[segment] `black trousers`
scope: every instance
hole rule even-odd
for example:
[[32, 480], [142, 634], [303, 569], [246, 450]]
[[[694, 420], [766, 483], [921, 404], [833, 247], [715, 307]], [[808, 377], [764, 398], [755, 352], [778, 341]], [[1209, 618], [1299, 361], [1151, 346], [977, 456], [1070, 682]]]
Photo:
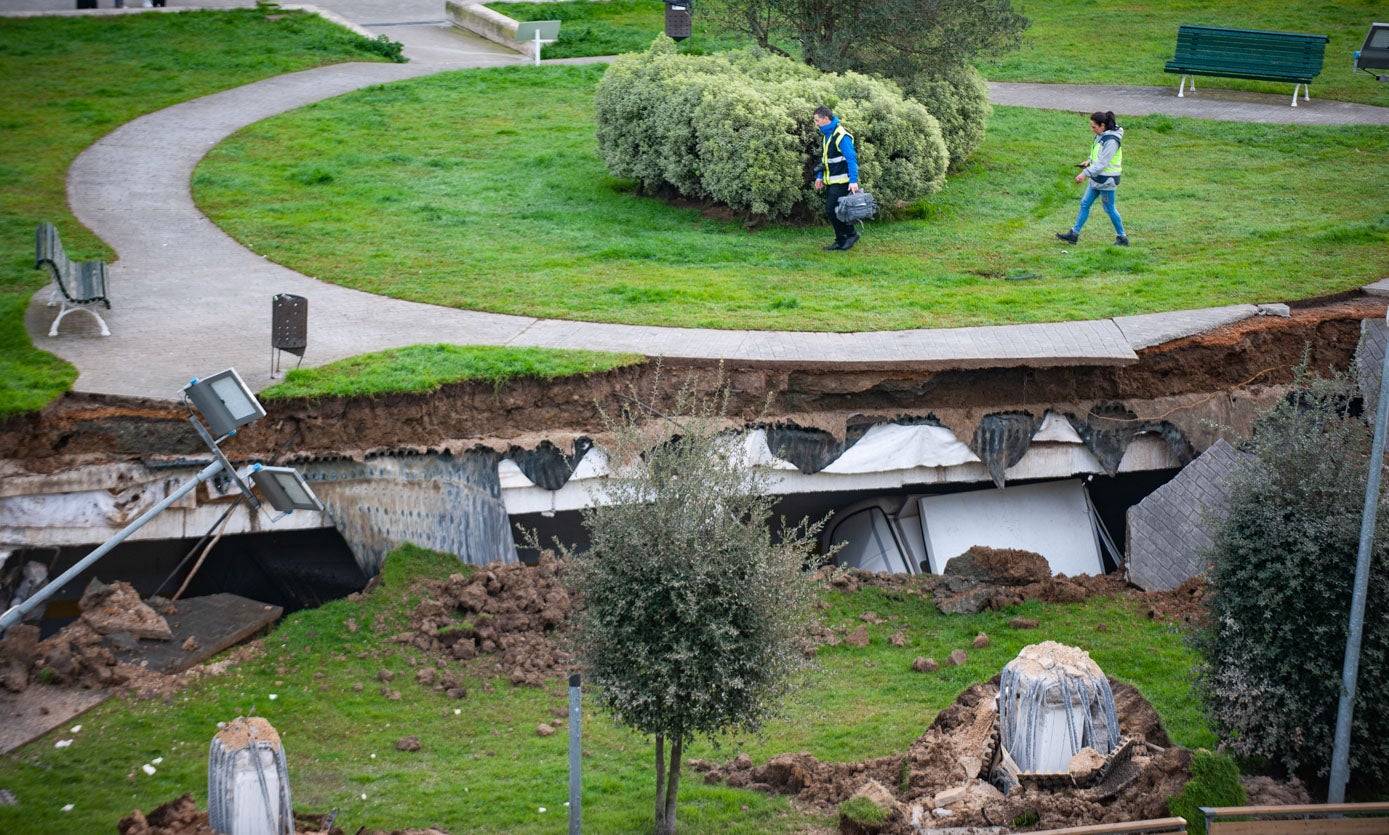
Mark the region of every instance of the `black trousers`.
[[847, 182], [837, 184], [826, 184], [825, 189], [825, 199], [826, 203], [825, 214], [835, 230], [835, 238], [837, 242], [842, 242], [854, 234], [854, 228], [853, 224], [839, 220], [835, 213], [838, 204], [841, 199], [849, 194], [849, 188]]

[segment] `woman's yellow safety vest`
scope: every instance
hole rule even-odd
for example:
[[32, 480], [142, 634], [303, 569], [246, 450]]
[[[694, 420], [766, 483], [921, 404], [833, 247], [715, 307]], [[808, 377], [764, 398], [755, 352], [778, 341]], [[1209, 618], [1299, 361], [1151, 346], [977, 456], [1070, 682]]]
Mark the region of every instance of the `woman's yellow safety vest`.
[[[1100, 172], [1100, 176], [1120, 176], [1122, 172], [1122, 142], [1115, 137], [1115, 141], [1120, 143], [1118, 148], [1106, 167]], [[1093, 143], [1089, 158], [1090, 165], [1096, 165], [1102, 145], [1100, 136]]]

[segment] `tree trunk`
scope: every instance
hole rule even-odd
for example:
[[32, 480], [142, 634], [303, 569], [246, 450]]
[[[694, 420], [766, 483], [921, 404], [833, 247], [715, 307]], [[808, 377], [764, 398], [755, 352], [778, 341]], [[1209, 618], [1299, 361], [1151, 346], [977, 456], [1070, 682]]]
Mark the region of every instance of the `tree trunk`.
[[668, 775], [668, 784], [665, 794], [666, 805], [665, 806], [666, 828], [661, 835], [676, 835], [676, 814], [678, 795], [678, 788], [681, 772], [681, 762], [683, 746], [681, 739], [677, 738], [672, 741], [671, 747], [670, 764]]
[[664, 756], [664, 736], [658, 734], [656, 739], [657, 761], [657, 797], [655, 813], [656, 835], [676, 835], [676, 812], [683, 745], [679, 738], [672, 740], [670, 758], [668, 766]]
[[666, 788], [665, 771], [666, 767], [664, 745], [664, 738], [663, 734], [657, 734], [655, 738], [656, 782], [655, 817], [655, 827], [658, 834], [665, 833], [665, 809], [666, 801], [665, 792]]

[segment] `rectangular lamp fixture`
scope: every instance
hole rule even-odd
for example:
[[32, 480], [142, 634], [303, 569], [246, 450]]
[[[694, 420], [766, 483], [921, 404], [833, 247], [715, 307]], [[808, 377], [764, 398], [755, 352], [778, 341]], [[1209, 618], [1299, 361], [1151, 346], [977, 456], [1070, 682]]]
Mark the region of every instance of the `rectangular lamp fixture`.
[[257, 465], [251, 474], [252, 481], [272, 507], [279, 512], [289, 512], [295, 510], [311, 510], [322, 511], [324, 508], [297, 470], [287, 467], [265, 467]]
[[206, 421], [213, 436], [221, 437], [266, 415], [264, 409], [234, 369], [228, 369], [203, 379], [194, 379], [183, 391]]

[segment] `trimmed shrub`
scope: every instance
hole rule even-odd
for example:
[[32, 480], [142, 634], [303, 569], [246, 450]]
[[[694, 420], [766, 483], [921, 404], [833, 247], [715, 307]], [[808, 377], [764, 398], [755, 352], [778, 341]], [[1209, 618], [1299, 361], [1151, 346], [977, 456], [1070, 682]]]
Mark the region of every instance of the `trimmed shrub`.
[[800, 207], [817, 216], [822, 198], [811, 189], [811, 170], [818, 161], [821, 138], [810, 116], [817, 105], [827, 104], [840, 116], [856, 141], [861, 183], [886, 206], [925, 198], [941, 189], [950, 157], [937, 120], [919, 103], [906, 98], [894, 84], [854, 73], [826, 74], [778, 56], [751, 51], [715, 56], [679, 55], [670, 39], [660, 36], [645, 53], [620, 56], [611, 63], [595, 93], [599, 153], [611, 175], [636, 180], [643, 191], [714, 200], [753, 215], [785, 218]]
[[992, 111], [990, 104], [987, 85], [982, 75], [972, 66], [960, 65], [945, 69], [937, 74], [916, 76], [904, 88], [907, 95], [922, 104], [939, 121], [944, 142], [949, 150], [951, 168], [958, 168], [982, 143], [985, 137], [985, 125]]
[[[1286, 400], [1259, 418], [1249, 443], [1250, 463], [1231, 477], [1228, 517], [1217, 533], [1211, 564], [1210, 627], [1196, 638], [1204, 660], [1197, 681], [1210, 721], [1231, 754], [1265, 759], [1306, 775], [1327, 775], [1330, 766], [1370, 450], [1370, 431], [1358, 413], [1359, 395], [1353, 380], [1339, 375], [1331, 379], [1300, 378]], [[1379, 506], [1354, 710], [1350, 764], [1353, 778], [1383, 785], [1389, 778], [1389, 606], [1389, 507], [1382, 499]]]

